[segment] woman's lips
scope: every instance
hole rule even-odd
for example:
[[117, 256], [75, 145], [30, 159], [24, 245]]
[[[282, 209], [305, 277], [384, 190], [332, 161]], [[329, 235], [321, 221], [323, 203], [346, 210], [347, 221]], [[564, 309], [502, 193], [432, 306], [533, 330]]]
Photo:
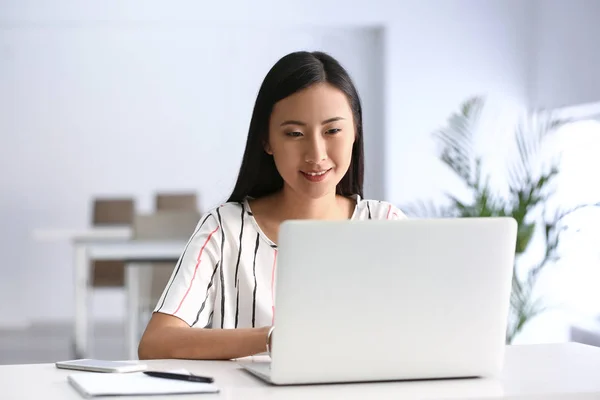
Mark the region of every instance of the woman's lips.
[[309, 181], [314, 183], [323, 181], [328, 176], [330, 171], [331, 171], [331, 167], [330, 169], [319, 171], [310, 171], [308, 172], [300, 171], [303, 176]]

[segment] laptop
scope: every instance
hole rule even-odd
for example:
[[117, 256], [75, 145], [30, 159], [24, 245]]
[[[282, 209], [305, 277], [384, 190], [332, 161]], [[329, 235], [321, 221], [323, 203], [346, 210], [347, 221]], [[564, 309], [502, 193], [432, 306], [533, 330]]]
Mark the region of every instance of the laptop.
[[240, 364], [249, 372], [275, 385], [455, 378], [498, 377], [503, 365], [517, 227], [513, 218], [458, 218], [453, 219], [411, 219], [395, 221], [287, 221], [280, 226], [275, 303], [276, 307], [270, 363], [256, 362]]

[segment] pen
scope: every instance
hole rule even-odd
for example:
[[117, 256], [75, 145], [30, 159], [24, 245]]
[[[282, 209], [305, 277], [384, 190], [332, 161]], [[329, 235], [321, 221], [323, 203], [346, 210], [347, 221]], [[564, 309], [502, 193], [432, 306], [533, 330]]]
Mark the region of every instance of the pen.
[[149, 376], [168, 379], [172, 379], [195, 382], [208, 383], [213, 383], [214, 379], [211, 377], [206, 377], [197, 375], [189, 374], [183, 374], [163, 372], [153, 371], [143, 371], [143, 373]]

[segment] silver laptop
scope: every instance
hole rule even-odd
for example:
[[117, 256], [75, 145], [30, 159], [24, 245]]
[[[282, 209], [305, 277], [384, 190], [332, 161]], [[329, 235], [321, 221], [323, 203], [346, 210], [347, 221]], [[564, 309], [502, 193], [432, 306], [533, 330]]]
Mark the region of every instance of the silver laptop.
[[497, 376], [503, 367], [505, 342], [517, 228], [516, 222], [510, 218], [467, 218], [461, 219], [383, 221], [287, 221], [280, 227], [274, 327], [271, 362], [242, 364], [248, 371], [273, 384], [298, 384]]

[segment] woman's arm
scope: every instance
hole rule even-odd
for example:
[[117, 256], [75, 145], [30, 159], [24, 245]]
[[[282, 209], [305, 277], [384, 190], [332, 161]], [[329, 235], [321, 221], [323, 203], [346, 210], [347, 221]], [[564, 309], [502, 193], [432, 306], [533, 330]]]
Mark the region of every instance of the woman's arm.
[[226, 360], [254, 355], [266, 351], [266, 344], [269, 327], [240, 329], [202, 329], [189, 327], [186, 322], [174, 316], [161, 313], [154, 313], [144, 333], [139, 345], [138, 352], [139, 359], [203, 359]]

